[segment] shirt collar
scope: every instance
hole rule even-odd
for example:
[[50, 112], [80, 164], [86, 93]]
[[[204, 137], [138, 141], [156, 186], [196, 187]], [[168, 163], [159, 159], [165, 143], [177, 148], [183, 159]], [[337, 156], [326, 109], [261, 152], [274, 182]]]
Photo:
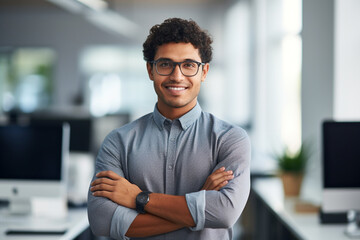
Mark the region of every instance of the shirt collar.
[[[196, 105], [196, 106], [184, 115], [178, 119], [183, 129], [184, 130], [185, 130], [189, 127], [200, 117], [202, 110], [198, 102]], [[168, 119], [162, 115], [158, 110], [157, 107], [157, 103], [154, 108], [153, 117], [154, 115], [154, 120], [156, 124], [159, 128], [161, 130], [163, 129], [165, 121]]]

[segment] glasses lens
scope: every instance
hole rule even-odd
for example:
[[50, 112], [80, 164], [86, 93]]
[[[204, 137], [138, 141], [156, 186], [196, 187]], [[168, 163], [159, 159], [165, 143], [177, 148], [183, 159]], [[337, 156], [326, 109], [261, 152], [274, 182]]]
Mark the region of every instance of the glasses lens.
[[196, 74], [198, 70], [199, 65], [195, 62], [191, 61], [186, 61], [181, 64], [181, 69], [182, 73], [186, 76], [191, 76], [196, 75]]
[[167, 75], [171, 74], [171, 73], [173, 70], [174, 63], [172, 61], [166, 60], [159, 60], [156, 64], [156, 68], [158, 73], [162, 75]]

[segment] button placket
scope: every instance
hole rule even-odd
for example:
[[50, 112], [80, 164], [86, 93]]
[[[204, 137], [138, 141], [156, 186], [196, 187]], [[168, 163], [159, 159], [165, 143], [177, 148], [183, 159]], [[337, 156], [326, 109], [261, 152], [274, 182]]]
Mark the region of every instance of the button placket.
[[166, 189], [167, 193], [172, 194], [174, 194], [175, 174], [176, 153], [177, 145], [176, 147], [177, 139], [177, 138], [180, 132], [177, 122], [173, 122], [171, 125], [168, 140], [168, 153], [167, 158], [166, 185]]

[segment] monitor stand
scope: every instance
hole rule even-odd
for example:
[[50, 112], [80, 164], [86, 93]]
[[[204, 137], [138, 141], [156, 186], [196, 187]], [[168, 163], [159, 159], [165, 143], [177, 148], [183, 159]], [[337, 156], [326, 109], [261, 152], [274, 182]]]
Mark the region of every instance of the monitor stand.
[[59, 219], [66, 218], [68, 212], [67, 201], [67, 197], [50, 197], [52, 198], [44, 197], [39, 197], [27, 198], [24, 197], [20, 198], [11, 198], [8, 200], [8, 204], [5, 209], [3, 208], [1, 209], [6, 211], [9, 216], [30, 217], [42, 217], [55, 219]]
[[9, 235], [15, 235], [28, 233], [29, 234], [33, 233], [38, 234], [57, 234], [65, 232], [70, 227], [69, 222], [72, 218], [68, 214], [64, 199], [54, 198], [49, 199], [49, 198], [44, 199], [40, 198], [12, 198], [7, 201], [7, 204], [3, 204], [0, 207], [0, 238], [2, 239], [1, 231], [5, 229]]
[[9, 213], [15, 215], [26, 215], [31, 214], [32, 210], [31, 209], [31, 202], [29, 198], [14, 198], [9, 201]]

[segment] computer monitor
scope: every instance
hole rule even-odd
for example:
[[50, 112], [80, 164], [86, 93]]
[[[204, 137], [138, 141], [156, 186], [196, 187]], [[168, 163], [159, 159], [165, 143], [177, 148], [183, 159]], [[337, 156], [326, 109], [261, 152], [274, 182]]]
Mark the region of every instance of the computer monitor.
[[68, 124], [61, 124], [57, 125], [29, 125], [25, 126], [17, 125], [12, 125], [0, 126], [0, 199], [9, 200], [10, 213], [23, 214], [32, 213], [31, 200], [36, 197], [49, 198], [59, 198], [66, 197], [66, 164], [69, 152], [70, 129]]
[[323, 140], [323, 194], [322, 211], [325, 213], [344, 213], [352, 209], [360, 211], [360, 122], [347, 122], [325, 121], [322, 126]]
[[71, 129], [70, 136], [70, 152], [91, 152], [93, 147], [93, 135], [92, 137], [93, 129], [93, 125], [92, 121], [93, 121], [91, 117], [75, 117], [56, 115], [47, 115], [38, 115], [30, 116], [30, 123], [34, 125], [58, 125], [64, 123], [68, 123]]

